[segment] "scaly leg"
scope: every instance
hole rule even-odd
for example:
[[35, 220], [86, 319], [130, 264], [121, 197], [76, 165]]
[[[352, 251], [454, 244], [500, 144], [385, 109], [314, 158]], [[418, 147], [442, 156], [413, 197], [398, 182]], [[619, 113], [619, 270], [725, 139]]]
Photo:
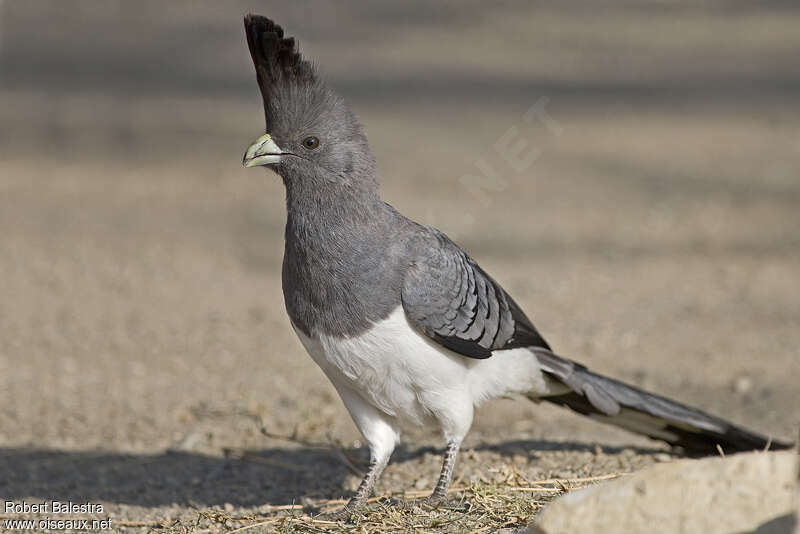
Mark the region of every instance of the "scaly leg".
[[427, 497], [419, 501], [420, 503], [434, 507], [439, 505], [447, 498], [447, 491], [452, 480], [456, 460], [460, 446], [459, 442], [449, 442], [444, 453], [442, 470], [436, 486], [431, 494]]
[[388, 462], [388, 457], [381, 459], [376, 459], [372, 457], [367, 472], [358, 487], [354, 495], [342, 509], [335, 512], [320, 514], [319, 519], [330, 521], [344, 521], [350, 519], [351, 515], [365, 504], [372, 492], [376, 483]]
[[361, 482], [354, 495], [345, 507], [353, 510], [363, 505], [370, 496], [378, 479], [388, 463], [388, 458], [380, 460], [372, 459], [367, 472]]
[[334, 381], [333, 383], [340, 395], [359, 429], [369, 444], [370, 450], [370, 465], [355, 494], [341, 511], [322, 515], [322, 519], [335, 521], [348, 520], [353, 512], [364, 505], [372, 493], [376, 483], [388, 462], [399, 437], [392, 420], [367, 403], [364, 399], [348, 387], [339, 385]]

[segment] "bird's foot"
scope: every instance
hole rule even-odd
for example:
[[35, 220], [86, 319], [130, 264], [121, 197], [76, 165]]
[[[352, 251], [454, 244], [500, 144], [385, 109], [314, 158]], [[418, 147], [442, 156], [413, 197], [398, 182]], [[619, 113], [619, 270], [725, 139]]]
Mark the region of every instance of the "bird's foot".
[[414, 500], [413, 503], [415, 506], [419, 506], [423, 508], [430, 509], [435, 509], [440, 507], [446, 500], [446, 495], [434, 493], [429, 496]]
[[392, 497], [386, 497], [388, 498], [383, 498], [378, 502], [385, 507], [390, 508], [394, 508], [404, 510], [409, 510], [413, 509], [415, 501], [413, 500], [408, 500], [400, 498]]
[[320, 514], [314, 517], [314, 519], [318, 520], [334, 522], [351, 522], [353, 515], [357, 510], [358, 507], [347, 504], [342, 509], [332, 512], [328, 512]]
[[[415, 499], [399, 499], [395, 498], [387, 499], [384, 503], [388, 506], [406, 510], [412, 510], [415, 508], [421, 508], [427, 510], [432, 510], [442, 507], [447, 501], [446, 495], [438, 494], [432, 494], [426, 497]], [[457, 507], [466, 511], [469, 509], [469, 505], [466, 503]]]

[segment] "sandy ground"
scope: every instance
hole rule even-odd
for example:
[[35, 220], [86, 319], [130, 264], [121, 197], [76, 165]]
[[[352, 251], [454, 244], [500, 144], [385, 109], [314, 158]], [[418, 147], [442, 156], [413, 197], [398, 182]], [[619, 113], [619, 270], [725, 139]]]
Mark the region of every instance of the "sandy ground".
[[[243, 149], [264, 130], [261, 106], [239, 20], [247, 10], [271, 15], [295, 33], [361, 115], [378, 158], [385, 198], [402, 212], [449, 233], [507, 288], [557, 350], [598, 370], [786, 439], [796, 435], [800, 414], [800, 67], [796, 60], [800, 11], [787, 2], [765, 2], [757, 12], [744, 2], [707, 2], [700, 9], [675, 3], [507, 2], [488, 11], [475, 4], [447, 7], [342, 4], [338, 12], [320, 3], [284, 7], [257, 3], [61, 3], [5, 1], [0, 6], [0, 499], [103, 502], [108, 517], [132, 521], [193, 516], [199, 508], [251, 511], [263, 506], [346, 496], [358, 481], [329, 445], [334, 442], [358, 462], [368, 455], [335, 392], [290, 331], [280, 291], [284, 189], [275, 175], [239, 166]], [[480, 410], [457, 470], [462, 481], [501, 478], [510, 466], [529, 477], [576, 476], [633, 470], [663, 458], [663, 446], [580, 418], [555, 407], [500, 400]], [[431, 487], [439, 470], [439, 436], [411, 429], [378, 487], [381, 492]], [[515, 141], [527, 143], [527, 161], [508, 159], [499, 148]], [[468, 177], [481, 171], [498, 175], [476, 188]], [[296, 437], [288, 441], [260, 433], [261, 423], [273, 434]], [[533, 105], [547, 114], [525, 115]]]

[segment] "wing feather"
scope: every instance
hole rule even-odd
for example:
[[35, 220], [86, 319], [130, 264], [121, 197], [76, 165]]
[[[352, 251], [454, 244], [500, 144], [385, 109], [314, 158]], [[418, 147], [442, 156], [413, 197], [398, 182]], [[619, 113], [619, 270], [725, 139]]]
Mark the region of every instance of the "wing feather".
[[403, 307], [411, 323], [428, 337], [448, 348], [467, 357], [482, 359], [490, 357], [494, 350], [522, 347], [550, 348], [530, 321], [498, 283], [477, 265], [467, 254], [440, 232], [431, 229], [424, 247], [425, 252], [413, 262], [405, 277], [401, 294]]

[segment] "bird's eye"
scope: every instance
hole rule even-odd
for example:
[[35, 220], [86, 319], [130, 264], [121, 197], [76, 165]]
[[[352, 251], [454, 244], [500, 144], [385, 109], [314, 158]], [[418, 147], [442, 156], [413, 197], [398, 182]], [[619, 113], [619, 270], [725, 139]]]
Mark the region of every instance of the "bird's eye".
[[302, 143], [305, 148], [309, 150], [313, 150], [319, 146], [319, 140], [317, 137], [311, 136], [306, 138], [305, 138]]

